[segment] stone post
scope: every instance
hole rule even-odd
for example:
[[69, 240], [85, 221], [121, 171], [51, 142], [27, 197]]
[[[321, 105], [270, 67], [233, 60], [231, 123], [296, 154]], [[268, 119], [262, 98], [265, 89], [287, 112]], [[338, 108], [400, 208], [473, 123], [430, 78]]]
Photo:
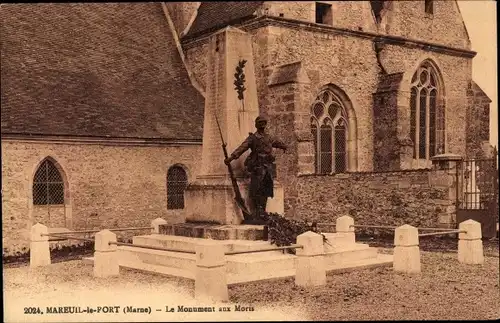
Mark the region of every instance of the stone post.
[[297, 237], [297, 244], [301, 245], [304, 247], [296, 250], [297, 259], [296, 266], [296, 270], [295, 285], [304, 287], [319, 286], [326, 284], [326, 267], [324, 259], [324, 248], [322, 235], [309, 231], [302, 234]]
[[48, 233], [48, 228], [40, 223], [36, 223], [36, 224], [32, 226], [30, 236], [30, 268], [49, 265], [51, 262], [49, 245], [48, 236], [44, 235]]
[[393, 267], [394, 271], [399, 272], [407, 273], [409, 274], [421, 272], [420, 255], [419, 244], [418, 229], [409, 225], [404, 225], [397, 228], [396, 227], [394, 241], [395, 246], [393, 258]]
[[159, 226], [167, 224], [167, 221], [161, 218], [156, 218], [151, 222], [152, 232], [150, 233], [154, 234], [158, 234], [160, 233]]
[[467, 233], [459, 233], [458, 252], [458, 259], [460, 263], [471, 264], [484, 264], [484, 259], [482, 239], [481, 224], [473, 220], [467, 220], [459, 224], [459, 230], [465, 230]]
[[102, 230], [95, 235], [95, 242], [94, 265], [94, 277], [102, 277], [119, 276], [119, 266], [117, 248], [117, 244], [110, 244], [110, 242], [117, 242], [116, 234], [108, 230]]
[[206, 300], [216, 302], [226, 302], [229, 300], [228, 291], [226, 269], [225, 250], [223, 245], [211, 244], [202, 244], [197, 244], [195, 248], [196, 254], [195, 289], [195, 298], [198, 300]]
[[355, 242], [355, 228], [351, 225], [354, 225], [354, 220], [352, 217], [348, 216], [342, 216], [336, 219], [336, 233], [340, 233], [344, 236], [346, 243], [350, 244], [354, 244]]

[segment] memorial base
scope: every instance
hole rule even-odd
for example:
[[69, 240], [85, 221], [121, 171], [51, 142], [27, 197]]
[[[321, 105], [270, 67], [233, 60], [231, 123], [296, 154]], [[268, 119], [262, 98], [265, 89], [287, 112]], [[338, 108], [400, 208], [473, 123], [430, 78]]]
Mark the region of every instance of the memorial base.
[[[218, 178], [202, 178], [191, 184], [185, 189], [185, 198], [186, 222], [202, 222], [206, 223], [234, 225], [242, 224], [244, 219], [242, 213], [234, 199], [235, 195], [233, 186], [228, 178], [222, 177]], [[270, 213], [275, 213], [284, 214], [284, 190], [280, 183], [274, 182], [274, 197], [268, 199], [266, 211]], [[252, 211], [252, 206], [248, 191], [249, 179], [238, 179], [238, 185], [239, 189], [249, 211]]]
[[[217, 224], [241, 224], [243, 220], [243, 215], [234, 199], [234, 189], [230, 180], [224, 177], [210, 178], [198, 180], [187, 187], [184, 194], [185, 198], [185, 206], [186, 222], [201, 222]], [[238, 183], [239, 189], [244, 199], [248, 194], [248, 185], [241, 179]], [[247, 208], [250, 201], [246, 200]]]

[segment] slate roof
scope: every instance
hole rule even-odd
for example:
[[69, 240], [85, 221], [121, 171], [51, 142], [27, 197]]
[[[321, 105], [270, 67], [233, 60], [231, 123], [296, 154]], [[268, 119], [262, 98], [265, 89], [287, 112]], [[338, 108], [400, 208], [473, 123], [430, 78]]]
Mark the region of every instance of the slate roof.
[[255, 11], [265, 2], [243, 1], [224, 2], [218, 1], [212, 2], [202, 2], [198, 9], [197, 15], [191, 27], [188, 32], [183, 38], [193, 38], [202, 33], [215, 31], [228, 25], [241, 21], [245, 19], [254, 17]]
[[1, 56], [1, 134], [25, 134], [79, 136], [97, 136], [197, 140], [202, 138], [204, 99], [191, 84], [174, 42], [160, 3], [33, 3], [29, 4], [3, 4], [0, 10]]

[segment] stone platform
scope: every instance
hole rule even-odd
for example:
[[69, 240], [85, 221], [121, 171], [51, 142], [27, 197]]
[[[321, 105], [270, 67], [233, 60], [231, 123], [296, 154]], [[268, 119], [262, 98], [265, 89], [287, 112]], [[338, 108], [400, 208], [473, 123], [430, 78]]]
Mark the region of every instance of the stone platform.
[[[266, 252], [226, 255], [226, 266], [228, 285], [289, 277], [294, 277], [295, 272], [297, 256], [279, 251], [266, 251]], [[324, 256], [327, 273], [337, 273], [365, 268], [383, 266], [392, 266], [394, 256], [385, 254], [379, 254], [376, 248], [370, 247], [366, 244], [356, 243], [353, 235], [340, 233], [325, 233], [329, 243], [325, 244]], [[171, 252], [123, 246], [118, 246], [118, 254], [120, 267], [138, 270], [163, 275], [194, 279], [196, 260], [195, 254], [176, 252]], [[175, 249], [185, 251], [194, 251], [196, 245], [202, 242], [223, 245], [226, 252], [251, 250], [274, 247], [270, 242], [261, 240], [239, 239], [212, 239], [160, 234], [152, 234], [133, 237], [133, 244]], [[225, 227], [226, 231], [220, 230], [215, 232], [231, 232], [235, 234], [240, 226], [218, 226]], [[86, 264], [93, 264], [93, 257], [83, 259]], [[254, 228], [257, 232], [263, 228]], [[242, 230], [246, 233], [253, 231]], [[164, 226], [166, 230], [170, 226]]]
[[264, 227], [263, 225], [226, 225], [203, 223], [181, 223], [177, 224], [165, 224], [159, 226], [159, 233], [165, 235], [180, 236], [184, 237], [199, 238], [218, 240], [249, 240], [254, 241], [267, 239]]

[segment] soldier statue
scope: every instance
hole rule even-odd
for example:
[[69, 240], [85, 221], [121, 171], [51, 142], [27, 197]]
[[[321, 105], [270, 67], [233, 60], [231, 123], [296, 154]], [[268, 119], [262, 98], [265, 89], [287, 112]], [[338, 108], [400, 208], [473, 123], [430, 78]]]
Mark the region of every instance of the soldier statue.
[[246, 169], [250, 174], [250, 184], [249, 193], [253, 206], [253, 224], [263, 224], [263, 217], [267, 203], [267, 199], [274, 196], [273, 185], [273, 166], [275, 158], [272, 154], [272, 148], [280, 148], [285, 152], [287, 147], [283, 142], [265, 132], [267, 120], [264, 116], [258, 116], [255, 121], [255, 126], [257, 130], [255, 133], [250, 133], [243, 143], [227, 158], [224, 161], [226, 165], [230, 164], [232, 160], [238, 159], [246, 150], [252, 149], [244, 164]]

